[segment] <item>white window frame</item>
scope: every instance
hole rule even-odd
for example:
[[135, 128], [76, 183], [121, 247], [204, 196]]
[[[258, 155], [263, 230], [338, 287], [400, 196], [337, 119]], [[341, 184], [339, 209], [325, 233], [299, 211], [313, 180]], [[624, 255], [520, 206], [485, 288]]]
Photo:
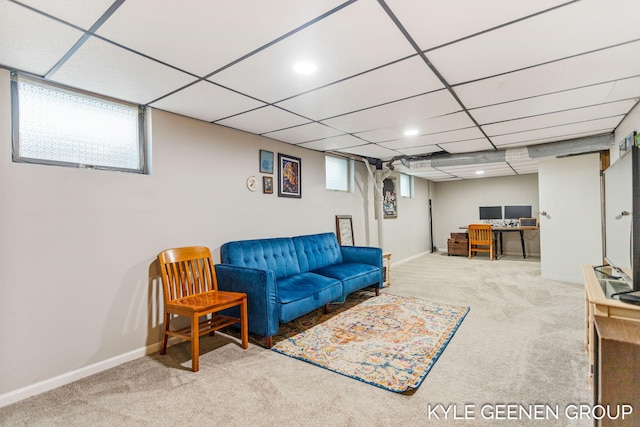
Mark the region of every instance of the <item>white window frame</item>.
[[[12, 160], [17, 163], [27, 163], [60, 166], [129, 172], [143, 174], [148, 173], [147, 158], [147, 145], [145, 127], [145, 107], [101, 96], [70, 88], [34, 77], [28, 77], [18, 73], [12, 72], [11, 81], [12, 139]], [[133, 168], [96, 164], [77, 163], [72, 161], [63, 161], [54, 159], [20, 156], [20, 100], [19, 81], [31, 82], [38, 85], [45, 86], [49, 89], [74, 96], [102, 102], [106, 104], [114, 104], [120, 107], [130, 108], [137, 111], [137, 132], [138, 156], [138, 166]]]
[[[352, 192], [353, 187], [354, 173], [354, 163], [353, 159], [327, 154], [325, 156], [325, 186], [326, 190], [330, 191], [347, 192]], [[343, 185], [342, 187], [335, 186], [331, 188], [329, 180], [329, 170], [327, 164], [327, 159], [331, 159], [340, 161], [344, 166], [343, 170], [345, 175], [341, 181]]]
[[400, 196], [407, 198], [414, 198], [414, 177], [411, 175], [400, 173]]

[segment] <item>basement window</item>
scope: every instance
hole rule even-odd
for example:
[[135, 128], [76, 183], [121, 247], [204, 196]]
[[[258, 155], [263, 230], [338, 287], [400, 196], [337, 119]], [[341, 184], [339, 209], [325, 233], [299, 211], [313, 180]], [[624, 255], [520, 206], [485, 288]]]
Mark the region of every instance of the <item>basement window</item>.
[[12, 113], [13, 161], [18, 162], [112, 170], [140, 173], [145, 173], [145, 153], [144, 108], [140, 106], [91, 95], [13, 73], [11, 83]]
[[412, 198], [414, 191], [414, 180], [413, 182], [414, 177], [406, 174], [400, 173], [400, 197]]
[[326, 155], [325, 158], [326, 186], [326, 190], [349, 192], [353, 187], [352, 180], [353, 182], [353, 160], [341, 157]]

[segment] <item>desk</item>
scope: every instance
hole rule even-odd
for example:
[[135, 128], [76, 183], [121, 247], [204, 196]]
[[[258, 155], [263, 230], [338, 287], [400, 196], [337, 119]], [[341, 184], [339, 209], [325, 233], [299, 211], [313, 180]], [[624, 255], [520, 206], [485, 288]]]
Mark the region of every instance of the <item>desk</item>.
[[[519, 232], [520, 236], [523, 258], [526, 258], [526, 254], [524, 238], [524, 231], [529, 230], [539, 230], [539, 226], [514, 226], [510, 227], [504, 226], [492, 226], [492, 230], [495, 236], [499, 237], [498, 242], [499, 240], [500, 255], [503, 255], [503, 251], [502, 232]], [[461, 226], [460, 229], [467, 229], [469, 226]], [[498, 252], [496, 247], [496, 249], [496, 255]]]
[[504, 254], [503, 253], [502, 232], [513, 232], [517, 231], [520, 233], [520, 237], [523, 256], [526, 260], [526, 254], [524, 238], [524, 230], [539, 230], [539, 227], [535, 226], [517, 226], [515, 227], [492, 227], [493, 232], [499, 234], [499, 239], [500, 255]]

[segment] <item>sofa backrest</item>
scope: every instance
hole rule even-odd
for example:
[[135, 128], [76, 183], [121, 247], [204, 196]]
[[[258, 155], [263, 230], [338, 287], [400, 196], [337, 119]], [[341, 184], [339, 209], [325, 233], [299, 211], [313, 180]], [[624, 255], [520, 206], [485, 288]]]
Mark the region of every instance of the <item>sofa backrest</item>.
[[287, 276], [293, 274], [300, 273], [300, 269], [293, 241], [291, 238], [270, 238], [268, 239], [262, 239], [238, 241], [234, 241], [226, 243], [221, 247], [221, 257], [222, 263], [265, 270], [272, 270], [276, 278]]
[[335, 234], [333, 233], [318, 234], [293, 237], [294, 246], [298, 255], [298, 259], [301, 271], [310, 271], [330, 265], [342, 262], [342, 253]]

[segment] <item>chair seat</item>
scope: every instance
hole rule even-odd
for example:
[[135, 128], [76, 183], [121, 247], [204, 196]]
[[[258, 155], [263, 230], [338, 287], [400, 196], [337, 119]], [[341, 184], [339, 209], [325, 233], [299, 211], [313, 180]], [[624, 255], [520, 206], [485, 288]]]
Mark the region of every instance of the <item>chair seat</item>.
[[174, 307], [193, 312], [205, 311], [210, 308], [216, 307], [220, 311], [220, 306], [224, 306], [226, 304], [237, 305], [247, 295], [243, 293], [219, 291], [210, 292], [192, 295], [174, 300], [167, 303], [167, 307]]

